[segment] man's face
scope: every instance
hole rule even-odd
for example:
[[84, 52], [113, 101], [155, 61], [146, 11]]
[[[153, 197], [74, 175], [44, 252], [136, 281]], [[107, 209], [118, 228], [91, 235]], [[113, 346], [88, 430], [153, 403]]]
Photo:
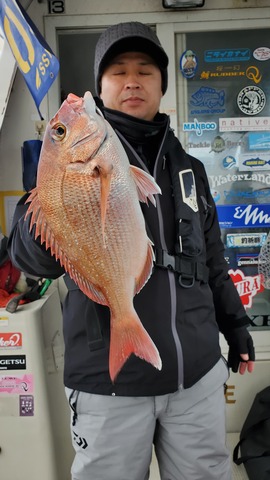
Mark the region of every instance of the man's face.
[[133, 116], [137, 118], [152, 121], [159, 109], [161, 99], [163, 94], [161, 89], [162, 81], [160, 70], [151, 57], [143, 53], [135, 52], [126, 52], [115, 57], [103, 73], [101, 80], [101, 92], [100, 96], [103, 102], [105, 107], [119, 111]]

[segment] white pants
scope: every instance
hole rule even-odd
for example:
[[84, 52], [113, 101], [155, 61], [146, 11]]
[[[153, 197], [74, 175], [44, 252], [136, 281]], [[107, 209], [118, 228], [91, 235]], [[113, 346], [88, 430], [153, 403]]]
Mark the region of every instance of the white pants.
[[231, 463], [230, 456], [225, 444], [226, 433], [225, 424], [225, 411], [224, 384], [228, 378], [228, 370], [225, 362], [222, 358], [214, 368], [191, 388], [179, 390], [175, 393], [153, 397], [124, 397], [96, 395], [65, 389], [73, 409], [71, 429], [73, 445], [76, 453], [72, 468], [72, 480], [148, 480], [150, 467], [153, 443], [154, 445], [160, 471], [161, 480], [231, 480]]

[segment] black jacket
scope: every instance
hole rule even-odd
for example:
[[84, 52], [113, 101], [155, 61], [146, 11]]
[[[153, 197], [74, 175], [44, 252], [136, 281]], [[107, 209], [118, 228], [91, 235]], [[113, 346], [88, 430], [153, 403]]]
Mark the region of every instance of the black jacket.
[[[157, 207], [142, 205], [148, 231], [156, 249], [174, 254], [177, 250], [178, 226], [175, 211], [175, 192], [172, 187], [170, 162], [179, 162], [179, 171], [185, 158], [189, 161], [195, 177], [200, 223], [202, 231], [203, 250], [201, 258], [209, 268], [209, 281], [195, 279], [193, 287], [185, 288], [179, 284], [179, 274], [170, 269], [155, 266], [151, 277], [140, 293], [134, 297], [135, 308], [141, 321], [158, 348], [162, 362], [162, 370], [158, 371], [151, 365], [133, 355], [127, 360], [113, 385], [108, 374], [108, 361], [110, 337], [110, 317], [108, 308], [94, 303], [84, 295], [72, 281], [67, 281], [69, 290], [63, 306], [63, 323], [65, 343], [65, 359], [64, 382], [67, 387], [97, 394], [133, 396], [160, 395], [176, 391], [181, 384], [187, 389], [195, 383], [213, 367], [220, 358], [219, 331], [225, 333], [249, 323], [249, 321], [235, 287], [228, 273], [228, 267], [224, 257], [224, 248], [220, 238], [220, 232], [215, 205], [211, 195], [204, 165], [198, 160], [186, 155], [169, 126], [168, 116], [158, 114], [154, 122], [138, 120], [123, 114], [104, 109], [104, 114], [120, 136], [131, 163], [150, 171], [163, 191], [158, 197]], [[26, 208], [23, 201], [18, 205], [14, 218], [14, 224], [9, 240], [9, 253], [15, 265], [27, 273], [49, 278], [57, 278], [65, 272], [61, 266], [29, 232], [29, 221], [23, 221]], [[102, 334], [101, 342], [92, 341], [96, 324], [100, 327]], [[92, 320], [98, 317], [98, 324]]]

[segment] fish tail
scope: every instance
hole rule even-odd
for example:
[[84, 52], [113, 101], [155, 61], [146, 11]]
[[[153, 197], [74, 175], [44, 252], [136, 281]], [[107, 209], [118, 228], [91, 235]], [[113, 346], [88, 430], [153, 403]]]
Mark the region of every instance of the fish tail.
[[111, 335], [109, 361], [109, 371], [112, 382], [114, 382], [117, 376], [124, 364], [130, 356], [133, 353], [140, 358], [151, 364], [160, 371], [162, 367], [162, 364], [158, 350], [154, 343], [140, 321], [135, 311], [134, 314], [123, 322], [114, 322], [112, 317], [111, 320]]

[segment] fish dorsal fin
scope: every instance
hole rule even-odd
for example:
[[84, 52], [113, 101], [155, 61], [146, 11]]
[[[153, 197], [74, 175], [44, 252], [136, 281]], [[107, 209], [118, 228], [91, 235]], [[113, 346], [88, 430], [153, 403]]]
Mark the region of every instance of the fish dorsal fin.
[[157, 184], [152, 176], [140, 168], [136, 167], [137, 166], [130, 165], [130, 169], [137, 188], [139, 199], [140, 201], [148, 204], [148, 199], [155, 205], [157, 204], [153, 195], [158, 193], [161, 194], [160, 188]]
[[31, 192], [29, 197], [26, 202], [27, 203], [31, 202], [25, 215], [25, 219], [31, 214], [32, 214], [30, 222], [30, 232], [36, 225], [35, 236], [36, 240], [40, 235], [40, 240], [41, 244], [45, 243], [46, 249], [50, 249], [52, 255], [58, 260], [65, 270], [75, 282], [83, 293], [96, 302], [107, 306], [107, 302], [103, 294], [99, 289], [79, 273], [57, 241], [53, 232], [49, 225], [47, 223], [46, 218], [42, 210], [38, 196], [37, 190], [35, 187]]
[[153, 266], [153, 262], [155, 258], [154, 252], [152, 247], [152, 243], [149, 239], [148, 245], [146, 261], [142, 272], [139, 278], [136, 279], [135, 295], [136, 294], [144, 287], [144, 286], [148, 280], [151, 275]]

